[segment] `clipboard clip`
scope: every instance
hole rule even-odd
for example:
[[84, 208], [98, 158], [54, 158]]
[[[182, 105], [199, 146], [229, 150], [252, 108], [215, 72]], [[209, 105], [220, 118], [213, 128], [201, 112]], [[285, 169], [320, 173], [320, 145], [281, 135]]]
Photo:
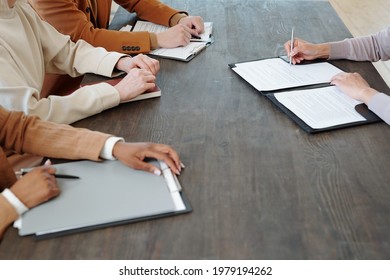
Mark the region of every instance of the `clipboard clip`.
[[182, 189], [182, 188], [177, 177], [171, 170], [165, 162], [161, 161], [159, 161], [160, 167], [162, 171], [162, 176], [164, 176], [164, 178], [171, 193], [174, 192], [181, 191]]

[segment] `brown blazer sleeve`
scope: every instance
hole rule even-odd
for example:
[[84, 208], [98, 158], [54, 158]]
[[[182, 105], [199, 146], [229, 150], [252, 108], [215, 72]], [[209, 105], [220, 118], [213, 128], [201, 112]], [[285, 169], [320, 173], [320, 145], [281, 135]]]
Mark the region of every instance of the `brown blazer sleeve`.
[[94, 132], [86, 129], [75, 128], [68, 125], [57, 124], [40, 120], [37, 116], [26, 116], [20, 112], [8, 112], [0, 106], [0, 145], [4, 148], [12, 149], [18, 153], [28, 153], [43, 156], [70, 159], [82, 159], [99, 160], [99, 156], [105, 142], [109, 135], [98, 132]]
[[[28, 0], [33, 7], [43, 19], [52, 25], [63, 34], [70, 35], [73, 41], [83, 39], [94, 46], [100, 46], [105, 48], [109, 51], [115, 51], [129, 54], [146, 53], [151, 50], [150, 34], [147, 32], [132, 32], [108, 30], [109, 21], [111, 9], [111, 0], [97, 0], [97, 12], [95, 14], [88, 0]], [[157, 0], [117, 0], [114, 1], [130, 12], [136, 12], [138, 17], [149, 21], [167, 26], [169, 26], [171, 18], [180, 11], [173, 9]]]

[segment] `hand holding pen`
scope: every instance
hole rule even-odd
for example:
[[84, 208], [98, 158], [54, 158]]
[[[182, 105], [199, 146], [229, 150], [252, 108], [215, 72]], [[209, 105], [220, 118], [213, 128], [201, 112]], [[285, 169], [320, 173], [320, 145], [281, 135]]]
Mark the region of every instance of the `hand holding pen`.
[[[56, 178], [63, 179], [80, 179], [80, 177], [74, 175], [62, 174], [58, 174], [56, 173], [52, 175]], [[17, 176], [21, 176], [25, 175], [30, 172], [31, 172], [31, 169], [21, 169], [20, 171], [16, 171], [15, 173]]]
[[18, 180], [10, 189], [17, 198], [25, 205], [30, 208], [47, 201], [52, 198], [60, 194], [60, 190], [58, 187], [56, 179], [53, 175], [55, 175], [56, 171], [54, 167], [45, 165], [33, 169], [25, 175]]
[[[64, 174], [59, 174], [55, 172], [53, 173], [55, 174], [51, 174], [56, 178], [65, 179], [80, 179], [80, 177], [74, 175]], [[30, 172], [35, 168], [23, 168], [19, 171], [16, 171], [14, 175], [21, 176], [25, 175]], [[50, 160], [47, 160], [44, 166], [50, 166], [51, 164]], [[53, 168], [54, 170], [56, 169], [54, 168]]]
[[[292, 39], [288, 41], [284, 44], [284, 48], [292, 64], [298, 64], [305, 60], [312, 60], [320, 58], [325, 58], [325, 59], [329, 58], [330, 50], [330, 46], [328, 43], [320, 44], [314, 44], [310, 43], [298, 38], [294, 38], [293, 31], [292, 33]], [[293, 42], [293, 44], [290, 43]]]
[[204, 21], [202, 17], [198, 16], [187, 16], [180, 19], [179, 24], [184, 25], [192, 29], [193, 32], [190, 34], [197, 36], [198, 36], [204, 32]]

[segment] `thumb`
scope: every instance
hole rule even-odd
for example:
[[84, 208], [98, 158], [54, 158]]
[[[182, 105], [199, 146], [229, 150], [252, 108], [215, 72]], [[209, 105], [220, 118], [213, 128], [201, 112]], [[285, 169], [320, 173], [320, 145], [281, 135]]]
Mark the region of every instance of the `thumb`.
[[44, 165], [40, 167], [42, 170], [52, 175], [54, 175], [56, 173], [57, 169], [55, 167], [48, 165]]

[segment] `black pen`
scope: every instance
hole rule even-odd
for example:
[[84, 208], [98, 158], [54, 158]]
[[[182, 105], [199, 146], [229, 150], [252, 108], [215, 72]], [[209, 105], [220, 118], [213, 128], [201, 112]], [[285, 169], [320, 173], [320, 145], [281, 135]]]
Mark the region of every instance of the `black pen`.
[[[80, 177], [72, 175], [62, 174], [53, 174], [55, 178], [64, 179], [80, 179]], [[16, 171], [15, 174], [16, 175], [20, 176], [25, 175], [31, 171], [31, 169], [21, 169], [20, 171]]]
[[[199, 36], [194, 35], [190, 34], [192, 35], [192, 39], [197, 39], [198, 40], [203, 39]], [[196, 29], [196, 26], [194, 25], [192, 25], [192, 29]]]
[[198, 39], [198, 40], [202, 39], [202, 38], [198, 36], [192, 35], [192, 39]]

